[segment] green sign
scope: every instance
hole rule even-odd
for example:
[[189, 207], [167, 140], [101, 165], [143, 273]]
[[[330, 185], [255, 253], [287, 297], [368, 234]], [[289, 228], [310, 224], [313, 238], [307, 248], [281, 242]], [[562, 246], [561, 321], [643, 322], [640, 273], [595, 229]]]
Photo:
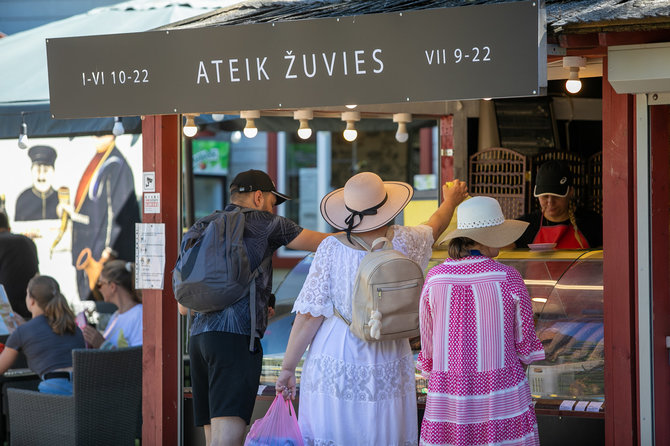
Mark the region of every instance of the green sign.
[[196, 139], [192, 141], [193, 165], [193, 174], [218, 175], [225, 175], [228, 173], [230, 149], [230, 142], [225, 141], [207, 140], [200, 140]]

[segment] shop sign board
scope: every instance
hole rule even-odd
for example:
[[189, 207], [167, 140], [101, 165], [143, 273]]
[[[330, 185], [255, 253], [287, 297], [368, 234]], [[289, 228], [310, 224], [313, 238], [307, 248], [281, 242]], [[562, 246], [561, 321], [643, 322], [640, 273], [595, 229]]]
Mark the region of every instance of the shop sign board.
[[542, 2], [522, 1], [484, 5], [243, 25], [152, 31], [137, 33], [46, 39], [51, 108], [54, 119], [129, 115], [145, 115], [267, 109], [288, 109], [355, 104], [373, 104], [532, 96], [543, 95], [546, 81], [545, 11]]

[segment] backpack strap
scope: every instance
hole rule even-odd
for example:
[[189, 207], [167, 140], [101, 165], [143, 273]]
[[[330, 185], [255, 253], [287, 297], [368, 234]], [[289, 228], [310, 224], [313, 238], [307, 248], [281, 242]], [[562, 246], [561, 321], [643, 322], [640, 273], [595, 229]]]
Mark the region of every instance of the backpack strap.
[[251, 275], [249, 284], [250, 288], [249, 294], [250, 304], [250, 338], [249, 351], [254, 352], [256, 332], [256, 279], [259, 275], [262, 267], [271, 261], [271, 257], [266, 257], [261, 263], [253, 272]]
[[351, 233], [351, 238], [357, 243], [364, 248], [369, 252], [374, 251], [376, 246], [380, 243], [384, 243], [382, 249], [387, 249], [391, 248], [390, 240], [386, 237], [380, 237], [374, 240], [370, 246], [361, 238]]
[[337, 309], [333, 303], [333, 309], [336, 316], [340, 318], [343, 322], [349, 326], [351, 325], [351, 321], [348, 321]]

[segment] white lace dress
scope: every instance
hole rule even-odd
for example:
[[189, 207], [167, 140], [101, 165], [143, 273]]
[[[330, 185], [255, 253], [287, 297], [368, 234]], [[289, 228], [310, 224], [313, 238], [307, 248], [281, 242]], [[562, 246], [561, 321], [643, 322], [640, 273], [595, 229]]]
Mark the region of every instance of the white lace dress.
[[[418, 441], [414, 359], [407, 339], [369, 343], [356, 338], [341, 319], [333, 314], [333, 303], [345, 318], [351, 319], [351, 297], [356, 270], [366, 252], [349, 248], [330, 235], [320, 244], [303, 287], [293, 307], [294, 312], [326, 317], [309, 348], [302, 372], [300, 388], [299, 424], [306, 445], [371, 445], [416, 445]], [[412, 227], [394, 226], [393, 246], [426, 269], [429, 260], [433, 241], [432, 229], [424, 225]]]

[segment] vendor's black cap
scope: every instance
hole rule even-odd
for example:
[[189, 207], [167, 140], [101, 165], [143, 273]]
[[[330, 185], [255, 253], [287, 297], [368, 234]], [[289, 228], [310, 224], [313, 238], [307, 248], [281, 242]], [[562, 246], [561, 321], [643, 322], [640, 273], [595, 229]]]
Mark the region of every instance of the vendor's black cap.
[[552, 195], [562, 197], [567, 196], [571, 182], [572, 175], [567, 163], [557, 160], [551, 160], [542, 164], [538, 170], [534, 192], [535, 197], [543, 195]]
[[33, 164], [40, 164], [54, 166], [55, 160], [57, 156], [55, 149], [50, 146], [38, 145], [40, 146], [34, 146], [29, 149], [28, 154], [31, 159]]
[[284, 194], [278, 193], [274, 184], [274, 183], [268, 174], [262, 171], [252, 169], [238, 174], [233, 180], [230, 187], [231, 193], [232, 191], [243, 192], [250, 192], [259, 190], [265, 192], [272, 192], [276, 197], [276, 206], [292, 198]]

